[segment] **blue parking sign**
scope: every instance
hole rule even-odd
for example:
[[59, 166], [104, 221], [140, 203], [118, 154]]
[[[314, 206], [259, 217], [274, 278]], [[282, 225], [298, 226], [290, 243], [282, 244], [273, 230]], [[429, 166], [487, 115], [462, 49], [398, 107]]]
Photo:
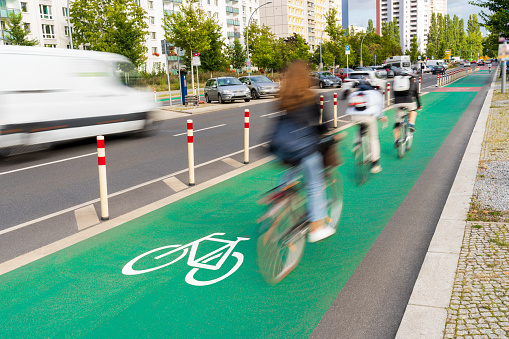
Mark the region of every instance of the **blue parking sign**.
[[350, 54], [350, 45], [345, 45], [345, 54]]

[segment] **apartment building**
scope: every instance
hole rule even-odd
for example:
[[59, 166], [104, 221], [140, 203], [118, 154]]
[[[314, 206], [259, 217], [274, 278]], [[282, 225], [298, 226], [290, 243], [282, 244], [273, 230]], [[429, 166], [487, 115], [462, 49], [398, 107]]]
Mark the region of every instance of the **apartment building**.
[[410, 49], [412, 39], [416, 34], [420, 52], [424, 52], [427, 44], [427, 36], [429, 29], [431, 17], [431, 13], [440, 13], [446, 16], [447, 0], [376, 0], [376, 7], [377, 31], [380, 35], [380, 30], [383, 22], [395, 21], [399, 27], [401, 47], [403, 51]]
[[267, 25], [277, 37], [281, 37], [285, 38], [291, 36], [296, 33], [304, 37], [312, 51], [323, 41], [328, 41], [329, 37], [324, 30], [326, 26], [325, 15], [330, 9], [334, 8], [338, 11], [337, 20], [338, 24], [341, 25], [341, 15], [342, 11], [341, 0], [272, 0], [272, 3], [260, 8], [260, 20], [261, 24]]
[[[67, 0], [0, 0], [0, 44], [4, 44], [5, 31], [8, 12], [22, 13], [26, 28], [29, 33], [28, 38], [33, 39], [38, 39], [41, 46], [56, 48], [71, 48], [68, 20]], [[214, 17], [222, 28], [222, 33], [225, 43], [229, 45], [233, 44], [234, 39], [238, 38], [243, 43], [244, 38], [242, 33], [249, 19], [259, 22], [259, 14], [255, 9], [260, 5], [258, 0], [199, 0], [194, 5], [201, 7], [209, 17]], [[178, 11], [182, 0], [137, 0], [147, 13], [147, 20], [149, 34], [146, 41], [147, 50], [145, 68], [148, 72], [166, 68], [165, 57], [162, 53], [161, 40], [165, 39], [162, 26], [164, 17]], [[170, 67], [176, 74], [177, 56], [169, 56]]]

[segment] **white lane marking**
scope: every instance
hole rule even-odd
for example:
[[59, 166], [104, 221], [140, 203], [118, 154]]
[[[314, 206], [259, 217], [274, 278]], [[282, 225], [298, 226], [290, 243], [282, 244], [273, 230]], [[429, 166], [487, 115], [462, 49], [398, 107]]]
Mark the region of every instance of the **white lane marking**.
[[[43, 221], [62, 214], [67, 213], [94, 203], [99, 202], [99, 199], [95, 199], [90, 201], [47, 215], [15, 226], [10, 227], [0, 231], [0, 235], [8, 233], [31, 225], [38, 222]], [[188, 172], [188, 168], [182, 170], [142, 183], [131, 187], [108, 195], [108, 199], [134, 190], [169, 178], [177, 175], [183, 173]], [[232, 153], [194, 166], [197, 168], [202, 167], [217, 161], [219, 161], [244, 152], [244, 149]], [[252, 149], [265, 145], [268, 142], [264, 142], [250, 147]]]
[[[227, 125], [225, 124], [221, 124], [219, 125], [213, 126], [201, 129], [195, 130], [193, 130], [193, 133], [197, 132], [211, 129], [221, 127]], [[186, 132], [173, 135], [174, 136], [178, 136], [185, 135], [187, 134], [187, 130]]]
[[98, 154], [96, 153], [98, 152], [94, 152], [92, 153], [86, 154], [69, 158], [59, 160], [46, 163], [27, 167], [9, 171], [3, 172], [0, 173], [0, 176], [3, 175], [17, 172], [35, 168], [49, 165], [66, 161], [72, 160], [89, 156]]
[[188, 188], [188, 186], [175, 177], [171, 177], [162, 181], [170, 187], [170, 188], [176, 192], [178, 192], [184, 189]]
[[262, 115], [259, 117], [264, 117], [273, 115], [275, 114], [284, 113], [284, 111], [279, 111], [277, 112], [271, 113]]
[[75, 218], [77, 223], [78, 229], [78, 230], [82, 230], [89, 227], [100, 223], [97, 213], [93, 204], [80, 208], [76, 210], [75, 211]]
[[240, 162], [234, 159], [230, 158], [226, 158], [221, 161], [233, 167], [238, 168], [243, 166], [244, 165]]

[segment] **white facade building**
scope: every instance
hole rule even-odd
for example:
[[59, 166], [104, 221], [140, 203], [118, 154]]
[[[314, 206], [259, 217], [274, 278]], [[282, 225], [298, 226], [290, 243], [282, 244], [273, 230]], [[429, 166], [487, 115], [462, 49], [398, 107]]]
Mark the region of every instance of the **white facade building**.
[[399, 27], [401, 48], [404, 52], [411, 48], [411, 40], [416, 34], [420, 52], [424, 52], [427, 44], [427, 36], [431, 22], [431, 13], [440, 13], [446, 16], [447, 0], [380, 0], [377, 10], [377, 18], [380, 18], [380, 22], [377, 22], [377, 27], [381, 27], [381, 22], [395, 21]]
[[264, 6], [260, 8], [260, 20], [261, 24], [267, 25], [277, 37], [281, 37], [286, 38], [296, 33], [304, 37], [309, 46], [313, 50], [319, 45], [321, 41], [328, 41], [329, 37], [324, 30], [326, 26], [325, 15], [330, 9], [334, 8], [338, 11], [337, 18], [337, 24], [341, 27], [341, 15], [342, 11], [341, 4], [341, 0], [272, 0], [271, 4]]
[[[4, 44], [3, 37], [5, 33], [7, 15], [8, 11], [21, 12], [27, 29], [30, 33], [27, 38], [39, 40], [41, 46], [57, 48], [71, 48], [67, 18], [68, 13], [67, 0], [0, 0], [0, 20], [2, 29], [0, 33], [0, 44]], [[244, 39], [242, 32], [247, 25], [249, 18], [253, 13], [252, 20], [259, 22], [259, 13], [254, 11], [259, 5], [259, 0], [199, 0], [194, 6], [200, 6], [209, 17], [215, 17], [222, 29], [224, 41], [228, 46], [232, 44], [236, 37], [243, 43]], [[165, 61], [161, 46], [161, 40], [165, 39], [162, 26], [164, 16], [178, 11], [182, 0], [138, 0], [138, 2], [147, 13], [147, 20], [149, 34], [146, 41], [147, 51], [145, 65], [148, 72], [166, 68]], [[176, 70], [176, 56], [170, 56], [170, 69]]]

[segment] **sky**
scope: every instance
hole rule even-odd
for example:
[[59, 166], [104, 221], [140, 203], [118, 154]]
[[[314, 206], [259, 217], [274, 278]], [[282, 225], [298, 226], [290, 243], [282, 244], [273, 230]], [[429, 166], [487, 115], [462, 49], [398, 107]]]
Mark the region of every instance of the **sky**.
[[[363, 27], [367, 27], [368, 20], [371, 19], [376, 27], [375, 0], [349, 0], [349, 24]], [[479, 14], [482, 8], [468, 4], [468, 0], [447, 0], [447, 6], [448, 14], [452, 17], [456, 14], [461, 20], [463, 17], [465, 24], [465, 30], [469, 14]], [[486, 33], [485, 29], [481, 28], [483, 35]]]

